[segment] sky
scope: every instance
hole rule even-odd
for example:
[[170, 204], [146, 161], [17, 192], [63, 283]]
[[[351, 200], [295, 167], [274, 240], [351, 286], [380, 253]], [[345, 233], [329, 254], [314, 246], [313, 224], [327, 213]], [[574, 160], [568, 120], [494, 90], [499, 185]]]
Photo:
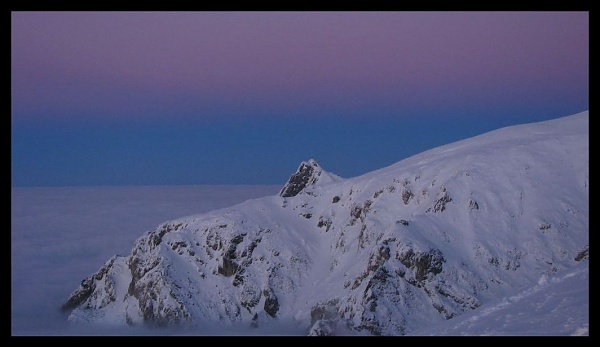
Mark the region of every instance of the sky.
[[429, 149], [510, 125], [541, 121], [574, 114], [589, 109], [589, 12], [11, 12], [11, 186], [209, 185], [214, 184], [284, 184], [302, 161], [313, 158], [328, 171], [350, 178], [384, 167]]

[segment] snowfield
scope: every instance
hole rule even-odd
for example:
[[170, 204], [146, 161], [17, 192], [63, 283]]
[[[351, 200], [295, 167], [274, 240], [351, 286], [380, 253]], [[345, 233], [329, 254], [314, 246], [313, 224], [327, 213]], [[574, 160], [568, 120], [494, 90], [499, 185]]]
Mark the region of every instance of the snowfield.
[[484, 304], [478, 309], [437, 325], [417, 331], [412, 335], [427, 336], [538, 336], [589, 336], [589, 263], [585, 262], [554, 276], [542, 275], [538, 283], [513, 295]]

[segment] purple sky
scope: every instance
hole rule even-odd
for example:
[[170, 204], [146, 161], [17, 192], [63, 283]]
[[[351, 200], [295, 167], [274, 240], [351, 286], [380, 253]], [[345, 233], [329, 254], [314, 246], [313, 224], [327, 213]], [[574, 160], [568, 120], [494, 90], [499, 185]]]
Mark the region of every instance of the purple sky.
[[[567, 116], [589, 108], [589, 12], [175, 12], [13, 12], [11, 17], [12, 133], [12, 185], [197, 184], [225, 183], [270, 184], [284, 182], [300, 161], [315, 157], [324, 167], [346, 177], [365, 173], [430, 148], [504, 126]], [[152, 175], [152, 154], [160, 149], [166, 151], [156, 156], [170, 167]], [[204, 137], [211, 150], [197, 147], [206, 143], [173, 139], [183, 128], [191, 138]], [[131, 133], [134, 142], [116, 141], [130, 153], [125, 158], [119, 149], [111, 147], [115, 137], [122, 138]], [[247, 172], [249, 158], [270, 163], [258, 172]], [[115, 158], [115, 167], [108, 172], [100, 169], [107, 158]], [[194, 160], [204, 163], [189, 165], [185, 174], [175, 168]], [[151, 137], [163, 142], [152, 147], [140, 139]], [[72, 134], [92, 134], [78, 141], [60, 131]], [[31, 143], [44, 144], [45, 151], [35, 151]], [[369, 149], [361, 153], [360, 142], [369, 141]], [[290, 150], [277, 149], [285, 140]], [[303, 141], [292, 140], [300, 131]], [[147, 181], [132, 179], [144, 174]], [[95, 148], [107, 148], [101, 156]], [[238, 178], [244, 169], [246, 180]]]

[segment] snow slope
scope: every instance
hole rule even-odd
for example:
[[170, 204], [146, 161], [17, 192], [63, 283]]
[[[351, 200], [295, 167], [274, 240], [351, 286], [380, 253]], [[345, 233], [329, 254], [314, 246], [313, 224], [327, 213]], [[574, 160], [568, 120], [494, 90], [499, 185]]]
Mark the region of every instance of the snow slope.
[[542, 275], [537, 283], [513, 295], [486, 303], [477, 309], [450, 320], [441, 323], [432, 327], [428, 327], [412, 334], [422, 336], [501, 336], [589, 336], [589, 262], [584, 260], [581, 264], [552, 276]]
[[139, 238], [128, 256], [113, 256], [99, 271], [85, 279], [63, 306], [72, 322], [156, 326], [202, 326], [208, 324], [263, 326], [283, 321], [293, 321], [306, 335], [340, 334], [406, 335], [480, 309], [539, 283], [542, 276], [556, 276], [573, 269], [586, 259], [589, 241], [589, 116], [587, 112], [545, 122], [508, 127], [424, 152], [380, 170], [346, 180], [324, 171], [314, 160], [303, 162], [278, 195], [251, 200], [234, 206], [170, 221]]

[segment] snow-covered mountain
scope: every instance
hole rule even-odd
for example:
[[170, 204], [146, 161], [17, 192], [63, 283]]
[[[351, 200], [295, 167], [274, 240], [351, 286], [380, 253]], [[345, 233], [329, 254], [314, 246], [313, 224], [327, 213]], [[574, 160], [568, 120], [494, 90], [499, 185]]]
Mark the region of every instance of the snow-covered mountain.
[[71, 321], [96, 323], [200, 326], [204, 324], [236, 324], [259, 326], [285, 320], [299, 323], [309, 335], [348, 334], [403, 335], [418, 332], [540, 283], [540, 279], [559, 275], [587, 261], [589, 249], [589, 111], [545, 122], [508, 127], [427, 151], [389, 166], [348, 180], [327, 172], [313, 159], [302, 163], [278, 195], [251, 200], [231, 207], [170, 221], [138, 238], [129, 255], [111, 257], [102, 268], [82, 281], [63, 306]]

